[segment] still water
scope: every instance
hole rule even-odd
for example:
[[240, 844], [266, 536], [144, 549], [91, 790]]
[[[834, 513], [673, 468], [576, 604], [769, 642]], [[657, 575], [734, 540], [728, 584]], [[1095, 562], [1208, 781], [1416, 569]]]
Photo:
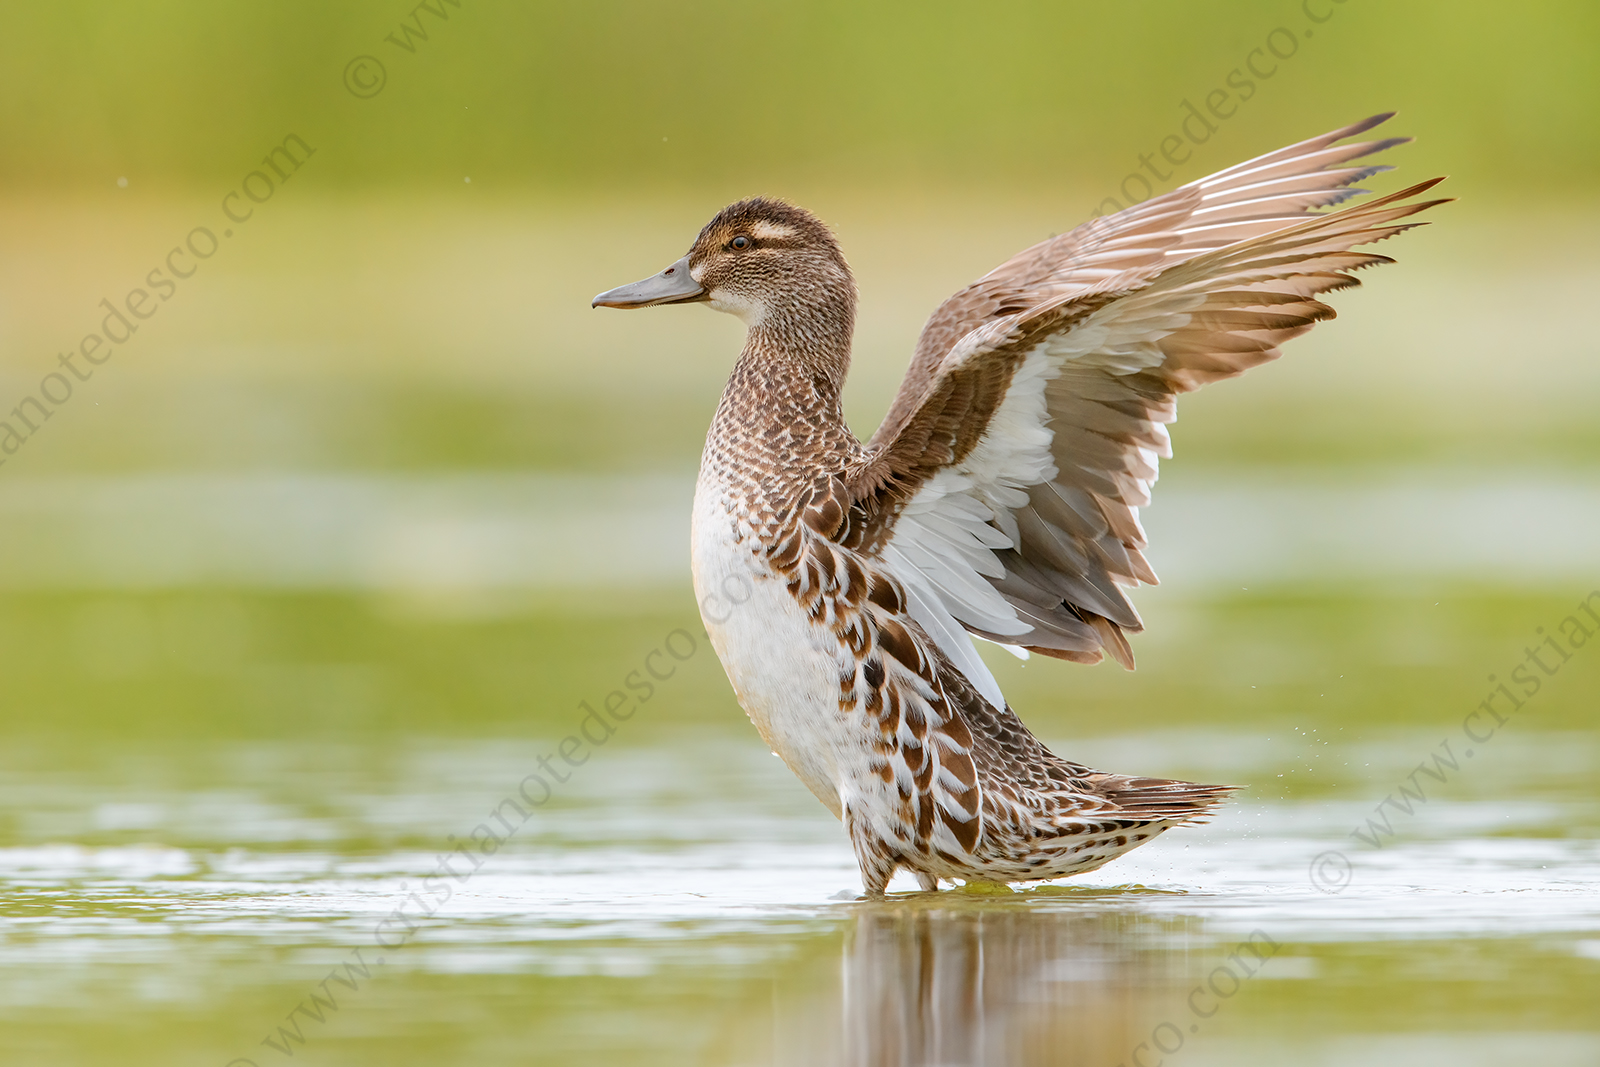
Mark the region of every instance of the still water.
[[[5, 751], [0, 1058], [14, 1064], [442, 1063], [913, 1064], [1593, 1063], [1599, 1061], [1600, 886], [1600, 749], [1591, 733], [1506, 735], [1458, 765], [1373, 847], [1351, 836], [1395, 782], [1283, 798], [1275, 782], [1311, 752], [1301, 736], [1199, 731], [1056, 741], [1078, 759], [1258, 784], [1210, 825], [1177, 830], [1096, 874], [1027, 891], [918, 893], [907, 878], [888, 902], [866, 902], [839, 826], [742, 730], [697, 728], [607, 739], [538, 808], [504, 804], [560, 739], [131, 739], [115, 744], [17, 740]], [[1348, 766], [1398, 751], [1428, 758], [1441, 731], [1397, 730], [1363, 742], [1315, 745], [1315, 758]], [[494, 830], [493, 856], [448, 852], [482, 825]]]
[[[1057, 751], [1093, 766], [1245, 786], [1210, 825], [1178, 829], [1092, 875], [1027, 890], [921, 892], [903, 875], [888, 902], [865, 902], [842, 829], [761, 745], [734, 703], [681, 585], [683, 477], [533, 474], [61, 477], [13, 480], [0, 493], [7, 548], [0, 569], [0, 1064], [191, 1067], [375, 1064], [912, 1065], [1595, 1064], [1600, 1055], [1600, 797], [1600, 640], [1588, 641], [1582, 604], [1600, 605], [1592, 542], [1600, 496], [1587, 473], [1531, 479], [1403, 471], [1315, 483], [1285, 470], [1173, 485], [1149, 515], [1170, 584], [1140, 592], [1139, 672], [991, 658], [1011, 702]], [[1553, 633], [1568, 650], [1544, 655], [1540, 689], [1502, 723], [1466, 718]], [[1489, 514], [1543, 515], [1535, 553], [1524, 525], [1479, 521]], [[616, 691], [630, 698], [621, 722], [586, 718]], [[1405, 538], [1361, 517], [1407, 515]]]

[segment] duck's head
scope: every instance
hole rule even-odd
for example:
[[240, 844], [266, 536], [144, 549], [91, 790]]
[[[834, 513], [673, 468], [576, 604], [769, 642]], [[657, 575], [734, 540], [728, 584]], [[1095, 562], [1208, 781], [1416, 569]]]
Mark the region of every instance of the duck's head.
[[635, 308], [677, 303], [702, 302], [716, 310], [735, 315], [752, 327], [777, 319], [823, 315], [840, 316], [847, 331], [854, 311], [855, 284], [835, 237], [824, 223], [802, 208], [776, 200], [758, 197], [737, 202], [721, 210], [702, 230], [685, 256], [652, 277], [596, 295], [592, 307]]

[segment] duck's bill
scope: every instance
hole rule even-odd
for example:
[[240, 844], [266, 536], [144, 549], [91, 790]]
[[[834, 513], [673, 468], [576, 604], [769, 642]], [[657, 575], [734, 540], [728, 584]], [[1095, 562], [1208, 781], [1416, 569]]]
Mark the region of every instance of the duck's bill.
[[708, 300], [707, 292], [690, 276], [688, 257], [685, 256], [661, 272], [648, 278], [601, 293], [592, 300], [592, 307], [638, 308], [669, 304]]

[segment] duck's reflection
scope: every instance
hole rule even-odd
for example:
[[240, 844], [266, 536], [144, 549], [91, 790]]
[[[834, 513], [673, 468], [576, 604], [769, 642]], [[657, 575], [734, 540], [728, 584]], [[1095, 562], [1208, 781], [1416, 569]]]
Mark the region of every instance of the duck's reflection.
[[789, 1012], [787, 1035], [776, 1043], [774, 1062], [844, 1063], [854, 1067], [927, 1067], [953, 1065], [1117, 1065], [1148, 1035], [1151, 1017], [1181, 1002], [1188, 932], [1181, 922], [1158, 920], [1103, 898], [1066, 901], [955, 899], [943, 894], [862, 906], [844, 940], [837, 1017], [813, 999], [806, 1024]]

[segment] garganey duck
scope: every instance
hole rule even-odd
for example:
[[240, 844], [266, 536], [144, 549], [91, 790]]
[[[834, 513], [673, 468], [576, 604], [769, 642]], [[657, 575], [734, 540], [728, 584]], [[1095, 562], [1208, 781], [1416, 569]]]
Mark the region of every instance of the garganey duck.
[[1391, 259], [1353, 249], [1418, 225], [1400, 221], [1444, 200], [1416, 201], [1441, 178], [1338, 212], [1317, 212], [1363, 192], [1351, 185], [1387, 167], [1351, 164], [1404, 138], [1338, 144], [1386, 120], [1384, 114], [1238, 165], [1031, 247], [941, 304], [923, 329], [903, 383], [882, 425], [865, 445], [848, 429], [839, 401], [850, 358], [857, 290], [834, 234], [805, 209], [767, 198], [727, 206], [704, 227], [685, 256], [653, 277], [597, 295], [593, 305], [626, 309], [696, 301], [743, 319], [749, 333], [707, 435], [693, 509], [693, 580], [707, 632], [741, 704], [766, 742], [847, 828], [868, 895], [880, 895], [901, 866], [931, 891], [941, 879], [1004, 882], [1050, 879], [1093, 870], [1171, 827], [1207, 815], [1234, 788], [1097, 771], [1052, 754], [1012, 711], [968, 635], [1070, 661], [1134, 663], [1125, 634], [1143, 629], [1124, 588], [1156, 582], [1136, 509], [1148, 504], [1179, 394], [1277, 358], [1280, 344], [1335, 314], [1318, 295], [1359, 284], [1350, 272]]

